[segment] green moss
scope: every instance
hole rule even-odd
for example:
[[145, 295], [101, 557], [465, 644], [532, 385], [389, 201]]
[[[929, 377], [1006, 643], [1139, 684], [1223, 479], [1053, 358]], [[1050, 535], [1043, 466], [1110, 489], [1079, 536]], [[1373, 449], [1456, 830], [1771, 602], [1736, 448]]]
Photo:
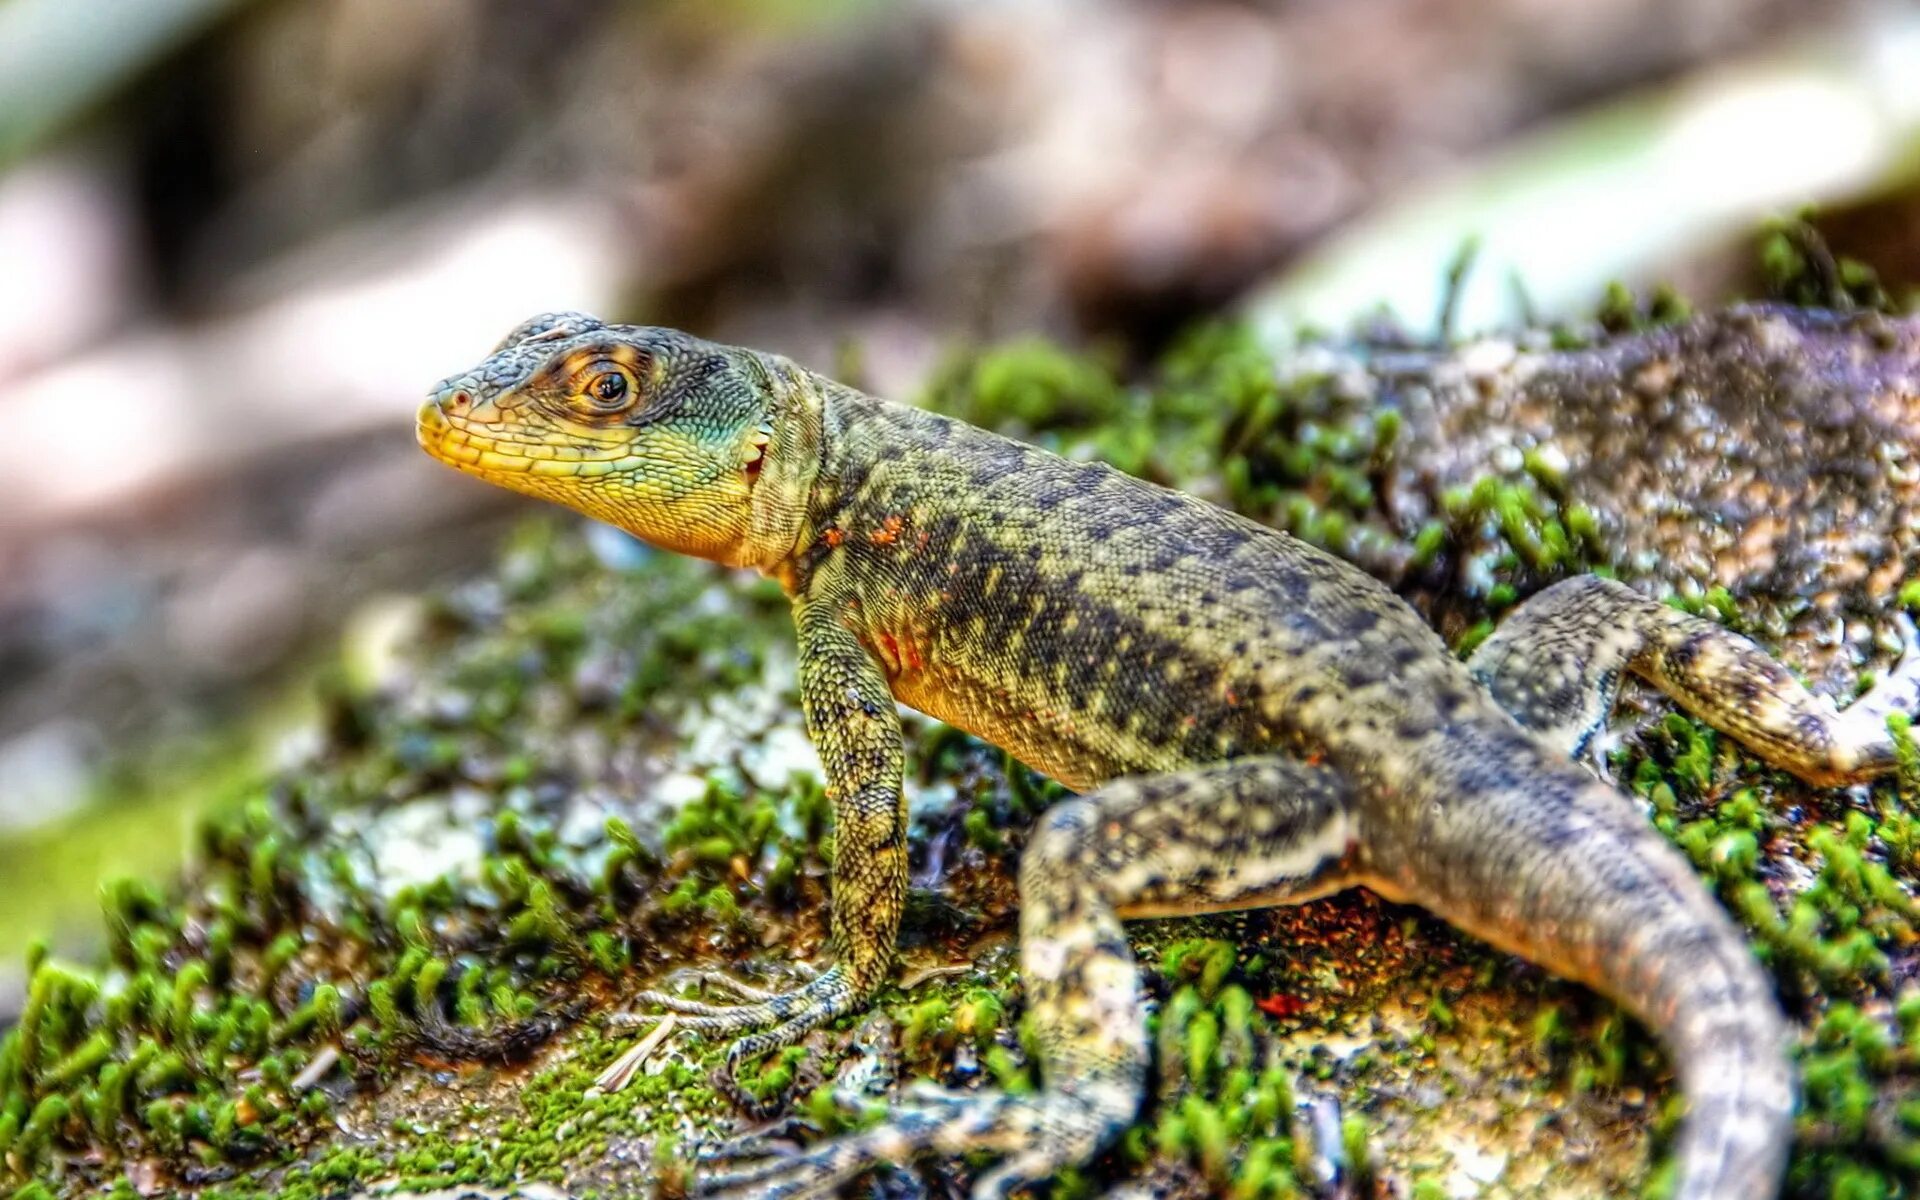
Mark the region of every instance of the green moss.
[[1356, 1192], [1364, 1194], [1372, 1191], [1375, 1171], [1365, 1119], [1356, 1113], [1344, 1116], [1341, 1125], [1341, 1138], [1343, 1154]]
[[1025, 339], [998, 347], [956, 355], [936, 372], [924, 398], [929, 405], [951, 411], [971, 422], [994, 428], [1018, 426], [1036, 435], [1062, 428], [1107, 424], [1122, 413], [1127, 398], [1107, 363], [1071, 353], [1040, 339]]
[[1637, 332], [1683, 321], [1691, 315], [1691, 305], [1668, 285], [1658, 286], [1645, 302], [1623, 283], [1614, 280], [1608, 284], [1603, 300], [1596, 314], [1596, 321], [1602, 329], [1615, 334]]
[[963, 824], [970, 843], [990, 853], [998, 854], [1006, 852], [1007, 843], [994, 827], [990, 814], [985, 809], [973, 808], [966, 815]]
[[1025, 1064], [1016, 1059], [1012, 1052], [1004, 1045], [996, 1044], [989, 1047], [984, 1059], [984, 1064], [995, 1085], [1009, 1094], [1018, 1095], [1031, 1094], [1035, 1089], [1035, 1083]]
[[755, 1070], [739, 1079], [741, 1086], [751, 1095], [761, 1100], [783, 1096], [792, 1088], [798, 1068], [810, 1055], [804, 1047], [790, 1045], [762, 1062]]
[[1897, 306], [1871, 269], [1857, 260], [1834, 256], [1816, 229], [1804, 217], [1792, 216], [1772, 220], [1761, 235], [1759, 250], [1761, 272], [1769, 294], [1792, 303], [1839, 310], [1866, 309], [1893, 312]]
[[[1897, 780], [1874, 786], [1872, 812], [1844, 810], [1803, 830], [1786, 830], [1778, 802], [1762, 792], [1770, 773], [1736, 752], [1722, 751], [1708, 730], [1687, 719], [1669, 716], [1648, 744], [1650, 755], [1634, 767], [1634, 789], [1652, 801], [1657, 821], [1716, 886], [1792, 994], [1813, 994], [1814, 1036], [1801, 1053], [1803, 1151], [1794, 1159], [1787, 1195], [1812, 1197], [1890, 1188], [1902, 1164], [1920, 1160], [1920, 1139], [1882, 1114], [1911, 1090], [1903, 1063], [1910, 1060], [1911, 1031], [1882, 998], [1893, 979], [1889, 950], [1912, 945], [1920, 933], [1920, 905], [1893, 869], [1911, 854], [1912, 832]], [[1807, 882], [1781, 899], [1767, 882], [1770, 855], [1781, 845], [1801, 848]], [[1588, 1067], [1584, 1082], [1604, 1086], [1627, 1066], [1606, 1057], [1604, 1041], [1600, 1059]], [[1899, 720], [1890, 723], [1898, 745], [1907, 732]]]
[[1211, 1000], [1234, 967], [1239, 950], [1227, 940], [1214, 938], [1192, 938], [1179, 940], [1168, 945], [1162, 953], [1161, 968], [1169, 979], [1191, 979], [1197, 983], [1199, 997], [1204, 1000]]
[[[375, 1082], [405, 1067], [391, 1052], [432, 1035], [424, 1017], [445, 1007], [479, 1035], [553, 1005], [582, 970], [623, 976], [632, 956], [600, 895], [643, 897], [664, 873], [691, 884], [707, 918], [738, 918], [733, 852], [668, 867], [621, 822], [605, 822], [605, 860], [591, 864], [561, 840], [550, 816], [511, 793], [536, 777], [541, 755], [501, 750], [528, 724], [526, 707], [600, 645], [643, 646], [640, 680], [687, 667], [737, 681], [758, 670], [756, 653], [714, 654], [700, 637], [672, 637], [660, 613], [683, 610], [712, 574], [676, 565], [635, 602], [583, 603], [582, 593], [616, 587], [563, 541], [527, 537], [508, 553], [524, 562], [514, 590], [537, 610], [503, 636], [524, 639], [523, 650], [501, 646], [502, 633], [449, 610], [426, 650], [474, 704], [456, 727], [362, 709], [326, 770], [266, 793], [256, 790], [199, 825], [204, 867], [174, 892], [124, 880], [103, 891], [113, 957], [128, 972], [125, 984], [105, 994], [93, 974], [49, 964], [39, 952], [22, 1026], [0, 1040], [0, 1130], [20, 1161], [76, 1163], [64, 1153], [94, 1138], [113, 1151], [210, 1166], [264, 1155], [276, 1192], [292, 1195], [397, 1173], [406, 1178], [559, 1178], [563, 1153], [586, 1159], [580, 1134], [554, 1137], [591, 1079], [573, 1071], [553, 1077], [563, 1096], [537, 1086], [523, 1095], [542, 1110], [538, 1146], [451, 1145], [422, 1125], [376, 1153], [327, 1153], [294, 1162], [344, 1099], [359, 1109], [382, 1095]], [[477, 865], [484, 892], [447, 875], [399, 889], [385, 904], [366, 890], [364, 868], [321, 836], [333, 808], [375, 788], [403, 797], [426, 793], [478, 765], [480, 786], [498, 789], [492, 853]], [[701, 834], [727, 837], [730, 851], [780, 853], [792, 878], [815, 857], [792, 835], [774, 828], [786, 798], [717, 786], [694, 814]], [[737, 645], [746, 624], [779, 615], [751, 593], [739, 608], [701, 612], [692, 623]], [[322, 1087], [293, 1092], [294, 1077], [330, 1041], [350, 1058]], [[816, 784], [800, 783], [792, 800], [801, 836], [817, 836], [826, 806]], [[719, 1099], [683, 1068], [646, 1080], [717, 1112]], [[664, 708], [700, 703], [690, 694], [659, 701]], [[655, 920], [658, 908], [642, 902], [636, 920]], [[303, 922], [338, 922], [317, 936]], [[314, 879], [332, 891], [306, 893]]]

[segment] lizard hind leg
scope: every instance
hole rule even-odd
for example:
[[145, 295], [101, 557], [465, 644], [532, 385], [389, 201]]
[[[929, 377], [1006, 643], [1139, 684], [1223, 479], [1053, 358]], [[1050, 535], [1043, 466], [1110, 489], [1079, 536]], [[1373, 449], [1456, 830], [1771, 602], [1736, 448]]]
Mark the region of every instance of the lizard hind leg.
[[1537, 594], [1516, 610], [1470, 657], [1469, 668], [1508, 714], [1570, 756], [1579, 756], [1609, 719], [1622, 671], [1632, 671], [1658, 686], [1685, 709], [1736, 739], [1764, 760], [1821, 787], [1857, 781], [1892, 770], [1897, 759], [1886, 716], [1920, 706], [1920, 654], [1914, 650], [1911, 623], [1902, 623], [1909, 650], [1884, 684], [1843, 711], [1809, 691], [1780, 664], [1746, 638], [1644, 596], [1615, 581], [1589, 576], [1565, 580]]
[[1029, 1031], [1043, 1087], [1033, 1095], [962, 1091], [921, 1084], [878, 1128], [696, 1179], [700, 1195], [813, 1200], [880, 1164], [901, 1164], [929, 1155], [992, 1154], [1000, 1162], [973, 1185], [973, 1200], [993, 1200], [1089, 1159], [1132, 1121], [1145, 1095], [1149, 1063], [1146, 996], [1120, 921], [1127, 917], [1223, 911], [1307, 898], [1344, 884], [1351, 833], [1348, 795], [1339, 775], [1289, 760], [1261, 757], [1167, 775], [1121, 780], [1047, 811], [1021, 863], [1021, 955]]

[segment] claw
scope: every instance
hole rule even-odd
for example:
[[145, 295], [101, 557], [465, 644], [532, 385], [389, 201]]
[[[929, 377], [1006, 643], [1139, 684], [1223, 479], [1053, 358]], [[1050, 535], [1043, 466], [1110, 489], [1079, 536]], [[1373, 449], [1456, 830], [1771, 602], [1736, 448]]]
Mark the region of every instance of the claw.
[[804, 1132], [817, 1132], [804, 1119], [790, 1116], [772, 1122], [762, 1127], [701, 1148], [696, 1159], [701, 1165], [730, 1163], [748, 1160], [783, 1159], [798, 1153], [802, 1149], [796, 1137]]
[[[735, 999], [751, 1003], [767, 1002], [778, 996], [778, 992], [758, 988], [721, 971], [690, 968], [673, 972], [666, 980], [668, 986], [677, 987], [688, 980], [705, 990], [722, 993]], [[670, 994], [656, 991], [644, 995], [659, 997]], [[684, 1003], [692, 1003], [672, 995], [672, 1000]]]
[[[762, 1001], [744, 1005], [720, 1005], [674, 996], [668, 993], [649, 991], [637, 994], [631, 1003], [662, 1010], [666, 1013], [690, 1018], [687, 1028], [712, 1030], [727, 1027], [719, 1023], [741, 1021], [743, 1012], [765, 1005]], [[636, 1025], [661, 1020], [663, 1012], [627, 1012], [610, 1014], [609, 1020], [622, 1025]]]
[[792, 1150], [767, 1146], [764, 1134], [749, 1134], [701, 1155], [702, 1163], [753, 1160], [726, 1172], [697, 1172], [694, 1195], [710, 1200], [812, 1200], [833, 1195], [839, 1187], [870, 1170], [891, 1162], [903, 1162], [914, 1154], [915, 1131], [910, 1127], [920, 1115], [919, 1109], [906, 1109], [896, 1114], [894, 1122], [879, 1129]]
[[976, 1185], [974, 1200], [998, 1200], [1028, 1183], [1049, 1178], [1062, 1167], [1085, 1159], [1127, 1119], [1128, 1104], [1113, 1109], [1056, 1092], [1018, 1098], [999, 1093], [964, 1093], [928, 1086], [914, 1089], [910, 1100], [894, 1110], [887, 1123], [866, 1132], [848, 1135], [795, 1152], [757, 1155], [759, 1161], [720, 1173], [700, 1173], [695, 1182], [695, 1194], [705, 1200], [824, 1200], [850, 1181], [880, 1166], [899, 1166], [929, 1154], [962, 1155], [981, 1150], [1013, 1155]]
[[[852, 1008], [859, 998], [837, 966], [798, 989], [784, 993], [764, 993], [730, 979], [721, 985], [739, 994], [763, 997], [740, 1005], [719, 1005], [656, 991], [643, 992], [633, 999], [636, 1005], [664, 1011], [614, 1013], [605, 1018], [614, 1027], [655, 1026], [646, 1041], [664, 1037], [660, 1030], [670, 1024], [673, 1028], [705, 1034], [745, 1033], [727, 1048], [723, 1065], [715, 1072], [714, 1085], [740, 1108], [755, 1116], [769, 1115], [769, 1107], [751, 1096], [734, 1081], [740, 1064], [747, 1058], [796, 1044], [812, 1031]], [[639, 1062], [624, 1056], [602, 1076], [608, 1088], [622, 1069], [628, 1077]]]
[[626, 1087], [646, 1059], [675, 1031], [684, 1030], [700, 1033], [724, 1032], [738, 1027], [741, 1010], [689, 1001], [663, 993], [649, 992], [636, 997], [637, 1001], [668, 1009], [665, 1014], [625, 1012], [607, 1014], [605, 1019], [610, 1027], [623, 1028], [651, 1025], [649, 1032], [598, 1075], [589, 1090], [590, 1094], [618, 1092]]
[[[725, 986], [740, 994], [761, 997], [742, 1004], [715, 1004], [657, 991], [642, 992], [633, 998], [633, 1005], [655, 1008], [682, 1017], [681, 1027], [702, 1032], [726, 1032], [762, 1029], [785, 1029], [805, 1020], [801, 1034], [843, 1012], [853, 993], [836, 967], [803, 986], [785, 993], [763, 993], [730, 979]], [[660, 1013], [624, 1013], [609, 1018], [620, 1025], [632, 1025], [659, 1019]], [[791, 1042], [762, 1044], [761, 1049], [771, 1049]]]

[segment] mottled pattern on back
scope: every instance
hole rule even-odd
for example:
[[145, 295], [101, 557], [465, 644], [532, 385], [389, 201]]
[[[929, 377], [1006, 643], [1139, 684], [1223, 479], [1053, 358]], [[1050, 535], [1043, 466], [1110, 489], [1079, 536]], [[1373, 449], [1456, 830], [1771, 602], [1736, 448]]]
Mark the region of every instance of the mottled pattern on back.
[[[1096, 464], [1075, 463], [936, 415], [848, 395], [838, 438], [814, 486], [815, 539], [798, 558], [802, 590], [821, 577], [861, 598], [847, 616], [907, 702], [993, 740], [1018, 740], [1024, 760], [1080, 789], [1117, 774], [1170, 769], [1281, 747], [1300, 755], [1352, 752], [1365, 728], [1381, 724], [1400, 737], [1430, 731], [1465, 704], [1487, 704], [1431, 631], [1381, 585], [1305, 542]], [[903, 447], [882, 457], [864, 451], [874, 444]], [[1408, 673], [1422, 676], [1424, 686], [1408, 691]]]

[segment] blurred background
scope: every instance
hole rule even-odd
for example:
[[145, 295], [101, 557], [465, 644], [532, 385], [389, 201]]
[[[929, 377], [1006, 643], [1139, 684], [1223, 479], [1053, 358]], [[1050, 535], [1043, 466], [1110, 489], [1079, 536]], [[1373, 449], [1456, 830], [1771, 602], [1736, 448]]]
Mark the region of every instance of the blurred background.
[[1335, 331], [1383, 319], [1431, 336], [1450, 264], [1471, 244], [1478, 259], [1454, 306], [1461, 333], [1592, 310], [1609, 281], [1670, 282], [1704, 303], [1758, 292], [1758, 223], [1809, 204], [1827, 242], [1897, 287], [1920, 278], [1920, 9], [1888, 0], [803, 0], [0, 0], [0, 943], [8, 963], [33, 932], [92, 929], [101, 873], [164, 870], [177, 860], [189, 811], [284, 751], [319, 675], [365, 661], [401, 599], [485, 562], [517, 502], [433, 465], [412, 446], [412, 408], [431, 382], [475, 361], [522, 316], [567, 307], [777, 349], [901, 399], [964, 347], [1035, 332], [1139, 362], [1196, 317], [1239, 309], [1283, 352], [1302, 322]]

